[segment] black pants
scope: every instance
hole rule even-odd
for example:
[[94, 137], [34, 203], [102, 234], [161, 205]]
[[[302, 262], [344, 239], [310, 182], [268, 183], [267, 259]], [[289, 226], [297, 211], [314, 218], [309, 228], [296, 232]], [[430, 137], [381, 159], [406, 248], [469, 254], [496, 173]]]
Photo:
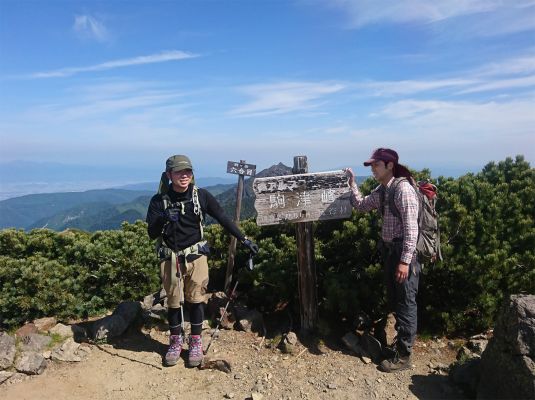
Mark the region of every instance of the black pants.
[[396, 340], [396, 346], [401, 355], [406, 355], [410, 354], [416, 337], [417, 325], [417, 307], [416, 298], [418, 290], [419, 276], [421, 271], [421, 267], [417, 260], [416, 254], [414, 254], [410, 265], [408, 278], [402, 283], [398, 283], [395, 278], [395, 274], [401, 257], [402, 247], [402, 241], [397, 241], [383, 245], [384, 274], [389, 308], [395, 313], [397, 337]]

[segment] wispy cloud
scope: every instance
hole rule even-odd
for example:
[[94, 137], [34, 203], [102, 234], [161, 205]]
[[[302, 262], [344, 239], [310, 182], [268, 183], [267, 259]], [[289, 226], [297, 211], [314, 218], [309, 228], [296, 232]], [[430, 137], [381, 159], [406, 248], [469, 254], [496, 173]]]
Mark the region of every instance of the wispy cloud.
[[103, 22], [99, 20], [95, 17], [88, 15], [75, 15], [75, 19], [73, 27], [74, 31], [81, 37], [92, 39], [102, 42], [106, 42], [109, 38], [109, 34], [108, 29], [104, 26]]
[[381, 23], [420, 23], [429, 24], [448, 21], [463, 17], [477, 16], [471, 24], [465, 25], [469, 31], [480, 36], [490, 36], [531, 30], [535, 29], [535, 2], [531, 0], [443, 0], [439, 1], [419, 0], [335, 0], [326, 4], [342, 10], [348, 17], [351, 28], [360, 28], [367, 25]]
[[199, 55], [176, 50], [172, 50], [150, 55], [110, 61], [85, 67], [68, 67], [50, 71], [34, 73], [26, 77], [35, 79], [44, 78], [52, 78], [72, 76], [79, 73], [100, 71], [118, 68], [122, 68], [139, 65], [175, 61], [199, 57]]
[[453, 78], [455, 79], [442, 79], [423, 81], [413, 80], [391, 81], [380, 81], [357, 84], [356, 87], [369, 90], [376, 96], [389, 96], [413, 94], [420, 92], [458, 87], [464, 87], [478, 82], [477, 80], [471, 79]]
[[242, 92], [254, 99], [247, 104], [236, 108], [231, 111], [231, 115], [244, 116], [253, 116], [288, 113], [294, 111], [312, 109], [318, 106], [317, 101], [325, 96], [339, 92], [345, 88], [345, 84], [330, 82], [281, 82], [283, 83], [250, 85], [239, 89]]

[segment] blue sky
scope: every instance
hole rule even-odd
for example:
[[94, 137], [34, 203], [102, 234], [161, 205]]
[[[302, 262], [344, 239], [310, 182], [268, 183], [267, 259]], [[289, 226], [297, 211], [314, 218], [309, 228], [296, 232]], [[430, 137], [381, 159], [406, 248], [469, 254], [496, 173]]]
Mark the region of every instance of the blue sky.
[[106, 167], [135, 168], [131, 181], [142, 181], [161, 172], [166, 158], [172, 154], [189, 154], [199, 176], [225, 176], [227, 161], [246, 160], [261, 169], [280, 161], [291, 166], [294, 155], [307, 155], [312, 171], [325, 171], [353, 165], [360, 176], [370, 173], [362, 164], [374, 148], [384, 146], [398, 150], [401, 162], [418, 169], [428, 167], [437, 175], [479, 169], [489, 161], [522, 154], [532, 165], [535, 159], [535, 0], [358, 0], [100, 1], [49, 1], [4, 0], [0, 4], [0, 161], [24, 160]]

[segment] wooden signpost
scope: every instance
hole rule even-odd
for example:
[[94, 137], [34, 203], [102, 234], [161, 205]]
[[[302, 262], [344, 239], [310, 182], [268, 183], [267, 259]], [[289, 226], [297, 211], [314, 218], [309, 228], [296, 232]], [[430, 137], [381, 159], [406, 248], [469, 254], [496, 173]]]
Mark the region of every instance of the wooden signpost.
[[312, 221], [347, 218], [351, 216], [352, 208], [349, 201], [350, 193], [347, 174], [342, 171], [338, 171], [315, 173], [308, 173], [307, 156], [295, 156], [294, 160], [293, 175], [262, 178], [254, 179], [253, 189], [256, 196], [255, 205], [258, 225], [268, 225], [292, 222], [297, 223], [296, 230], [298, 273], [298, 281], [300, 304], [301, 329], [303, 333], [311, 332], [315, 327], [317, 320], [317, 290], [314, 260], [314, 244], [312, 228]]
[[[243, 195], [244, 176], [255, 176], [256, 172], [256, 165], [247, 164], [245, 160], [240, 160], [240, 162], [227, 161], [227, 173], [238, 174], [238, 184], [236, 202], [236, 209], [234, 221], [237, 225], [239, 223], [241, 210], [241, 203]], [[232, 279], [232, 273], [234, 266], [236, 249], [237, 239], [233, 236], [231, 236], [231, 241], [229, 247], [229, 256], [226, 273], [225, 282], [225, 292], [228, 292]]]

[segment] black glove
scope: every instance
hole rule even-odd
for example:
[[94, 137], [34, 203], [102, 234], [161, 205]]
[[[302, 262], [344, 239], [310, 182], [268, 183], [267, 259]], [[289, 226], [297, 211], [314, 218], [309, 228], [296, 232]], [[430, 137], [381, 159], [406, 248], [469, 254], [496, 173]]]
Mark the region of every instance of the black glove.
[[258, 245], [246, 238], [242, 241], [242, 244], [250, 250], [253, 255], [255, 255], [258, 253], [259, 249]]
[[180, 210], [176, 208], [167, 208], [164, 213], [166, 220], [170, 221], [171, 222], [176, 222], [179, 220]]

